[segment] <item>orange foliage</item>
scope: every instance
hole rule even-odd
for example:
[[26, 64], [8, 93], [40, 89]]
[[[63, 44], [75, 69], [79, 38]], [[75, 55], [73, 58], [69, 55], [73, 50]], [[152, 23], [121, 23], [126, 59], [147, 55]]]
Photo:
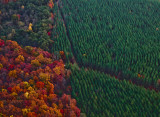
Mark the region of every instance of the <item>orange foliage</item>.
[[39, 69], [36, 71], [38, 74], [45, 71], [43, 70], [45, 69], [40, 69], [42, 68]]
[[51, 73], [52, 71], [49, 66], [46, 66], [45, 71], [45, 73]]
[[49, 1], [48, 6], [51, 8], [53, 8], [53, 6]]
[[138, 73], [138, 77], [141, 77], [140, 73], [139, 75]]
[[33, 79], [34, 81], [38, 81], [39, 80], [37, 76], [34, 76]]
[[[67, 83], [61, 84], [63, 82], [59, 82], [59, 78], [64, 80], [66, 74], [68, 78], [70, 76], [70, 71], [64, 68], [64, 64], [62, 59], [58, 61], [53, 61], [51, 54], [43, 50], [31, 47], [25, 47], [25, 50], [20, 47], [16, 42], [10, 40], [1, 44], [1, 48], [6, 48], [1, 50], [2, 53], [7, 52], [3, 55], [0, 55], [0, 69], [7, 73], [5, 77], [0, 80], [0, 84], [2, 84], [1, 88], [0, 97], [0, 109], [3, 115], [10, 116], [15, 116], [19, 117], [21, 116], [36, 117], [45, 116], [49, 117], [52, 116], [56, 117], [71, 116], [78, 116], [77, 113], [75, 104], [76, 104], [74, 100], [71, 100], [71, 96], [67, 95], [62, 96], [64, 97], [59, 97], [55, 92], [61, 91], [64, 95], [63, 89], [66, 87], [66, 91], [71, 89]], [[34, 56], [33, 52], [38, 52], [38, 56]], [[62, 55], [65, 53], [63, 51], [59, 53]], [[49, 107], [49, 103], [51, 103], [53, 107]], [[3, 78], [3, 74], [0, 74], [1, 75]]]
[[54, 4], [52, 0], [50, 0], [48, 4], [49, 7], [52, 8], [54, 7]]
[[0, 71], [1, 69], [2, 67], [3, 69], [3, 66], [0, 62]]
[[52, 100], [58, 97], [57, 96], [56, 94], [49, 94], [48, 99], [50, 100]]
[[11, 91], [17, 93], [17, 94], [21, 92], [23, 90], [18, 86], [14, 86]]
[[40, 81], [36, 83], [36, 87], [39, 88], [44, 88], [44, 83]]
[[3, 108], [3, 101], [0, 101], [0, 107]]
[[52, 59], [48, 58], [45, 58], [45, 62], [43, 63], [47, 64], [51, 64], [52, 63]]
[[49, 94], [53, 94], [54, 92], [54, 85], [52, 83], [48, 83], [46, 86], [47, 90], [49, 93]]
[[7, 44], [11, 49], [20, 48], [21, 48], [16, 41], [7, 40], [6, 42], [6, 46]]
[[60, 99], [58, 105], [59, 109], [63, 109], [63, 104], [61, 100]]
[[140, 78], [144, 78], [145, 76], [140, 74], [136, 75]]
[[34, 85], [34, 80], [30, 79], [29, 82], [30, 85]]
[[64, 51], [60, 51], [60, 54], [61, 56], [64, 55]]
[[52, 12], [51, 14], [51, 18], [54, 19], [54, 16]]
[[37, 114], [34, 112], [29, 112], [28, 115], [28, 117], [37, 117]]
[[8, 61], [8, 59], [3, 56], [2, 55], [1, 60], [2, 65], [7, 65]]

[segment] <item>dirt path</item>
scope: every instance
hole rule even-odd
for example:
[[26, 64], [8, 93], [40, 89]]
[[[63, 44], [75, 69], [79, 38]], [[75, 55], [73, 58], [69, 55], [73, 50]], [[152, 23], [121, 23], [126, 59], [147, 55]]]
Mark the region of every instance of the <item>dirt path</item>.
[[62, 22], [63, 22], [66, 33], [71, 46], [71, 50], [73, 54], [73, 58], [72, 59], [74, 65], [74, 63], [78, 65], [79, 69], [80, 68], [77, 62], [76, 61], [76, 57], [74, 56], [75, 54], [72, 41], [71, 40], [68, 29], [67, 30], [67, 25], [63, 14], [61, 10], [59, 9], [61, 9], [60, 6], [61, 8], [59, 1], [59, 0], [56, 2], [56, 3], [58, 7], [58, 13], [59, 15], [59, 12], [62, 17]]

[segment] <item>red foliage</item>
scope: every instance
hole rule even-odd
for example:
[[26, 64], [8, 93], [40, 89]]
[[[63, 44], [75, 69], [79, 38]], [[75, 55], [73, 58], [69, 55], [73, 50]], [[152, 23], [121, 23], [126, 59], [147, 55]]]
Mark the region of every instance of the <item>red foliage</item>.
[[66, 59], [66, 57], [64, 51], [60, 51], [60, 54], [63, 61], [67, 60]]
[[36, 83], [36, 87], [39, 88], [44, 88], [44, 83], [40, 81]]
[[47, 65], [51, 68], [52, 70], [59, 62], [60, 61], [55, 61], [52, 63]]
[[63, 115], [64, 114], [64, 110], [62, 109], [60, 109], [60, 111]]
[[[26, 50], [22, 49], [16, 42], [9, 40], [6, 41], [6, 43], [2, 40], [0, 40], [0, 47], [2, 47], [3, 55], [0, 55], [1, 66], [0, 73], [1, 78], [0, 83], [0, 88], [3, 89], [0, 93], [0, 99], [4, 104], [4, 108], [0, 108], [2, 113], [8, 116], [12, 115], [18, 117], [27, 116], [29, 117], [46, 116], [48, 117], [53, 115], [56, 116], [79, 116], [80, 110], [76, 106], [76, 101], [72, 99], [70, 95], [63, 94], [66, 92], [70, 92], [72, 86], [67, 86], [66, 82], [70, 82], [66, 80], [68, 80], [71, 73], [71, 71], [65, 69], [64, 64], [62, 60], [53, 61], [50, 53], [46, 51], [40, 49], [29, 47], [28, 48], [35, 51], [29, 51], [26, 55]], [[35, 67], [31, 65], [31, 61], [37, 59], [33, 53], [34, 52], [38, 52], [38, 54], [42, 54], [44, 61], [49, 61], [53, 63], [47, 65], [44, 63], [39, 67]], [[55, 92], [58, 92], [61, 91], [63, 96], [59, 97]], [[51, 104], [54, 105], [52, 108]], [[16, 60], [14, 59], [19, 58]]]
[[37, 114], [34, 112], [29, 112], [28, 115], [28, 117], [37, 117]]
[[129, 80], [130, 83], [133, 83], [131, 82], [133, 81]]
[[8, 87], [7, 89], [9, 93], [10, 92], [11, 94], [12, 90], [12, 87]]
[[13, 70], [14, 69], [14, 65], [9, 65], [8, 71], [9, 70]]
[[25, 106], [28, 106], [28, 108], [31, 104], [31, 100], [25, 100], [24, 102]]
[[79, 108], [77, 107], [76, 106], [74, 110], [75, 112], [77, 117], [80, 117], [80, 112], [81, 112]]
[[51, 36], [51, 31], [50, 31], [47, 33], [49, 35], [47, 36]]
[[20, 14], [17, 14], [18, 20], [20, 20]]
[[5, 45], [4, 40], [0, 39], [0, 47]]

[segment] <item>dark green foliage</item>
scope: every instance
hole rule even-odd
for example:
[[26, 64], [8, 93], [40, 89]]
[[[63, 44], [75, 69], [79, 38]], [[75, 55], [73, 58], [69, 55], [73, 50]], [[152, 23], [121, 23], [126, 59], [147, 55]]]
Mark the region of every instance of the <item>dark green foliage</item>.
[[[71, 82], [72, 86], [72, 96], [76, 99], [78, 104], [81, 108], [82, 112], [86, 113], [87, 117], [114, 117], [123, 116], [121, 117], [130, 116], [157, 116], [160, 112], [159, 108], [160, 104], [160, 94], [153, 91], [146, 90], [144, 87], [158, 87], [157, 82], [160, 75], [160, 65], [159, 67], [160, 59], [160, 26], [159, 28], [160, 23], [159, 19], [160, 13], [160, 4], [159, 2], [148, 0], [62, 0], [54, 4], [54, 8], [50, 9], [47, 5], [49, 0], [19, 0], [16, 2], [11, 2], [5, 5], [0, 5], [0, 9], [2, 13], [0, 16], [0, 38], [15, 40], [21, 45], [26, 46], [25, 48], [29, 54], [32, 50], [31, 46], [39, 47], [48, 51], [54, 52], [54, 56], [53, 59], [57, 60], [61, 57], [59, 51], [64, 51], [67, 61], [65, 67], [72, 70]], [[31, 22], [33, 24], [32, 31], [28, 31], [28, 27]], [[103, 73], [86, 69], [90, 67]], [[131, 82], [141, 86], [135, 86], [127, 81], [128, 80]], [[120, 80], [119, 81], [110, 76], [114, 76]], [[54, 18], [50, 17], [53, 12]], [[103, 72], [110, 74], [108, 75], [104, 74]], [[80, 71], [79, 66], [82, 67]], [[51, 36], [47, 33], [50, 32]], [[20, 15], [20, 19], [19, 19], [18, 15]], [[74, 53], [75, 59], [73, 56]]]
[[[143, 0], [86, 0], [62, 0], [62, 4], [60, 4], [61, 11], [63, 12], [64, 19], [66, 23], [73, 49], [76, 59], [80, 66], [92, 67], [92, 68], [117, 76], [121, 71], [121, 77], [128, 79], [133, 79], [145, 86], [151, 85], [156, 87], [157, 83], [160, 73], [160, 65], [159, 67], [160, 59], [160, 40], [159, 42], [160, 34], [159, 20], [160, 12], [160, 2]], [[142, 75], [143, 77], [138, 78], [138, 74]], [[86, 56], [82, 55], [86, 54]]]
[[[10, 2], [7, 4], [0, 5], [0, 9], [2, 12], [2, 14], [0, 16], [0, 22], [1, 22], [0, 26], [1, 30], [0, 37], [5, 36], [7, 37], [4, 39], [9, 39], [17, 41], [20, 44], [24, 46], [32, 46], [39, 47], [45, 50], [50, 51], [52, 47], [52, 43], [50, 38], [47, 33], [50, 30], [49, 25], [53, 22], [49, 19], [50, 15], [50, 10], [48, 6], [47, 7], [48, 1], [49, 0], [20, 0], [16, 2]], [[32, 26], [33, 31], [28, 31], [29, 22], [30, 23], [32, 23], [33, 27]], [[15, 32], [13, 35], [12, 30], [15, 30]], [[19, 14], [20, 18], [18, 20], [18, 16]], [[24, 6], [24, 8], [21, 7]]]
[[54, 42], [53, 45], [53, 51], [64, 51], [67, 58], [67, 60], [69, 60], [73, 57], [71, 47], [67, 34], [65, 25], [61, 15], [61, 13], [57, 5], [58, 4], [55, 4], [53, 9], [54, 17], [54, 28], [52, 30], [52, 37], [51, 37]]
[[74, 70], [72, 69], [71, 81], [72, 91], [72, 95], [77, 101], [79, 106], [82, 111], [83, 112], [87, 114], [87, 117], [110, 117], [114, 116], [118, 117], [131, 116], [157, 116], [160, 112], [159, 108], [160, 102], [160, 93], [156, 93], [153, 89], [152, 91], [146, 89], [142, 87], [136, 86], [132, 84], [125, 80], [120, 81], [110, 76], [103, 73], [91, 70], [88, 70], [83, 68], [80, 70]]
[[15, 26], [18, 22], [18, 16], [15, 14], [13, 14], [11, 19], [12, 19], [13, 24], [15, 24]]

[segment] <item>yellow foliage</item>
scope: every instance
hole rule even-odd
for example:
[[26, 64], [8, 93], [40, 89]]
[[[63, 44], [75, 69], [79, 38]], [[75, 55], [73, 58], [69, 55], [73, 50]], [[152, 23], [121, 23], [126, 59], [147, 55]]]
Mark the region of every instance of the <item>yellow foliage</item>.
[[2, 89], [2, 92], [7, 92], [7, 89]]
[[34, 91], [34, 90], [31, 86], [26, 90], [30, 91]]
[[45, 59], [43, 55], [44, 54], [41, 54], [35, 58], [39, 61], [39, 62], [44, 63]]
[[24, 58], [23, 55], [19, 55], [15, 60], [16, 63], [24, 62]]
[[58, 75], [60, 75], [61, 71], [61, 67], [59, 66], [55, 66], [57, 67], [53, 68], [53, 71]]
[[24, 5], [22, 5], [21, 8], [24, 9]]
[[37, 93], [33, 90], [34, 91], [30, 91], [28, 98], [31, 99], [38, 98], [38, 93]]
[[50, 74], [46, 73], [42, 73], [42, 71], [39, 75], [40, 79], [46, 83], [50, 80]]
[[8, 75], [9, 75], [9, 77], [17, 78], [17, 71], [15, 70], [11, 70]]
[[56, 109], [59, 107], [54, 103], [52, 103], [52, 107]]
[[43, 54], [41, 54], [35, 58], [41, 63], [49, 64], [52, 63], [52, 59], [44, 57]]
[[83, 54], [83, 56], [88, 56], [85, 54]]
[[44, 113], [50, 108], [48, 106], [44, 104], [45, 105], [41, 105], [39, 108], [39, 111], [43, 113]]
[[24, 88], [28, 88], [30, 86], [28, 82], [27, 81], [23, 82], [24, 84]]
[[14, 92], [10, 94], [13, 96], [17, 96], [18, 94]]
[[40, 62], [36, 59], [31, 61], [31, 65], [38, 67], [41, 66]]
[[54, 110], [53, 108], [54, 114], [55, 112], [58, 117], [62, 117], [62, 115], [59, 108], [58, 110], [57, 107], [54, 107]]
[[23, 110], [22, 108], [23, 116], [26, 116], [30, 111], [30, 109], [24, 108]]
[[23, 95], [28, 99], [29, 97], [29, 93], [27, 92]]
[[56, 111], [56, 114], [59, 116], [57, 117], [62, 117], [62, 114], [59, 109]]
[[32, 23], [30, 23], [28, 29], [30, 31], [32, 31]]

